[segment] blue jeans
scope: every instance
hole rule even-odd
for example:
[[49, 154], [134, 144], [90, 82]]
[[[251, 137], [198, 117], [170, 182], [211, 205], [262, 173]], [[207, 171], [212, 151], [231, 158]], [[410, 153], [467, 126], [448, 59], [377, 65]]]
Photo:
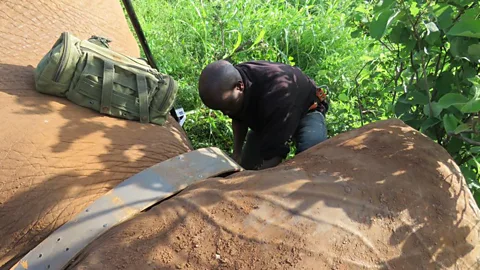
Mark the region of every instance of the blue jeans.
[[[317, 144], [327, 139], [327, 133], [324, 115], [316, 110], [307, 114], [301, 119], [293, 138], [296, 145], [296, 152], [297, 154], [304, 151]], [[251, 170], [257, 168], [263, 162], [263, 158], [260, 153], [261, 137], [258, 133], [250, 130], [247, 135], [246, 142], [243, 148], [241, 160], [241, 165], [243, 168]]]

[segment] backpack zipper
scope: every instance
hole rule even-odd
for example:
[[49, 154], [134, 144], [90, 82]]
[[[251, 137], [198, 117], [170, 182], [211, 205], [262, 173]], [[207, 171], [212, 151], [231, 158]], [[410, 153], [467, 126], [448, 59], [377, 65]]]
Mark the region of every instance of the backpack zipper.
[[69, 44], [69, 35], [66, 33], [62, 33], [63, 36], [64, 34], [64, 42], [62, 55], [60, 59], [60, 63], [58, 68], [53, 79], [54, 82], [59, 82], [60, 76], [63, 72], [65, 68], [65, 65], [67, 60], [67, 56], [69, 52], [69, 48], [68, 50]]
[[167, 89], [167, 93], [166, 93], [164, 98], [161, 104], [162, 105], [158, 107], [160, 108], [164, 108], [163, 107], [168, 99], [170, 98], [171, 94], [174, 91], [172, 91], [174, 83], [172, 78], [173, 77], [169, 76], [169, 85]]

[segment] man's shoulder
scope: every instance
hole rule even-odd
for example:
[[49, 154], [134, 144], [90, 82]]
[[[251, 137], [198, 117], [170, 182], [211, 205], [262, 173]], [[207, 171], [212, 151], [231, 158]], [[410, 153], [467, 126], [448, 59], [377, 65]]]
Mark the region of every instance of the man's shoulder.
[[274, 80], [278, 77], [282, 77], [286, 74], [289, 76], [293, 76], [293, 74], [297, 72], [295, 67], [285, 64], [277, 62], [273, 62], [264, 60], [257, 60], [253, 61], [243, 62], [234, 66], [241, 71], [248, 75], [254, 80], [266, 81], [270, 81]]
[[270, 61], [266, 60], [250, 60], [252, 61], [247, 61], [236, 64], [235, 66], [286, 66], [291, 67], [288, 65], [283, 63]]

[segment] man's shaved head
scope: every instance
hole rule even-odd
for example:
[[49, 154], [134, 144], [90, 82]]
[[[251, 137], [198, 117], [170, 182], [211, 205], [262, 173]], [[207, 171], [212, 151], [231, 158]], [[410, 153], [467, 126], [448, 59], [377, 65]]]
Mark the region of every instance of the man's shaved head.
[[243, 82], [239, 71], [230, 63], [224, 60], [220, 60], [207, 65], [202, 72], [199, 79], [199, 95], [205, 105], [210, 108], [225, 111], [232, 109], [237, 111], [239, 104], [235, 104], [242, 101], [243, 99], [239, 99], [237, 91], [243, 91]]

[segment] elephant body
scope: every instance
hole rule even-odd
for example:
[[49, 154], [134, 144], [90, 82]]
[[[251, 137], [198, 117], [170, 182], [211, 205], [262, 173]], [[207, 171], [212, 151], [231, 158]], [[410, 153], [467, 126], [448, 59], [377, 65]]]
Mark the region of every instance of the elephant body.
[[379, 122], [336, 136], [300, 154], [290, 161], [275, 168], [259, 172], [248, 171], [235, 174], [225, 179], [211, 179], [192, 185], [178, 195], [114, 228], [91, 244], [68, 269], [372, 269], [478, 269], [479, 247], [478, 209], [458, 168], [446, 151], [426, 137], [397, 119]]
[[[479, 269], [479, 211], [458, 167], [444, 149], [399, 120], [388, 120], [378, 122], [334, 137], [304, 152], [278, 167], [263, 171], [245, 171], [223, 178], [213, 178], [192, 185], [180, 193], [112, 229], [91, 243], [68, 265], [66, 269], [357, 269], [374, 268], [397, 269]], [[7, 269], [54, 231], [95, 200], [125, 179], [157, 163], [191, 150], [191, 146], [179, 125], [171, 119], [164, 127], [104, 116], [60, 98], [39, 94], [34, 90], [33, 69], [63, 31], [69, 31], [83, 39], [96, 35], [110, 37], [113, 49], [132, 56], [139, 56], [138, 47], [129, 29], [118, 1], [109, 0], [69, 1], [1, 0], [0, 5], [0, 130], [0, 269]]]

